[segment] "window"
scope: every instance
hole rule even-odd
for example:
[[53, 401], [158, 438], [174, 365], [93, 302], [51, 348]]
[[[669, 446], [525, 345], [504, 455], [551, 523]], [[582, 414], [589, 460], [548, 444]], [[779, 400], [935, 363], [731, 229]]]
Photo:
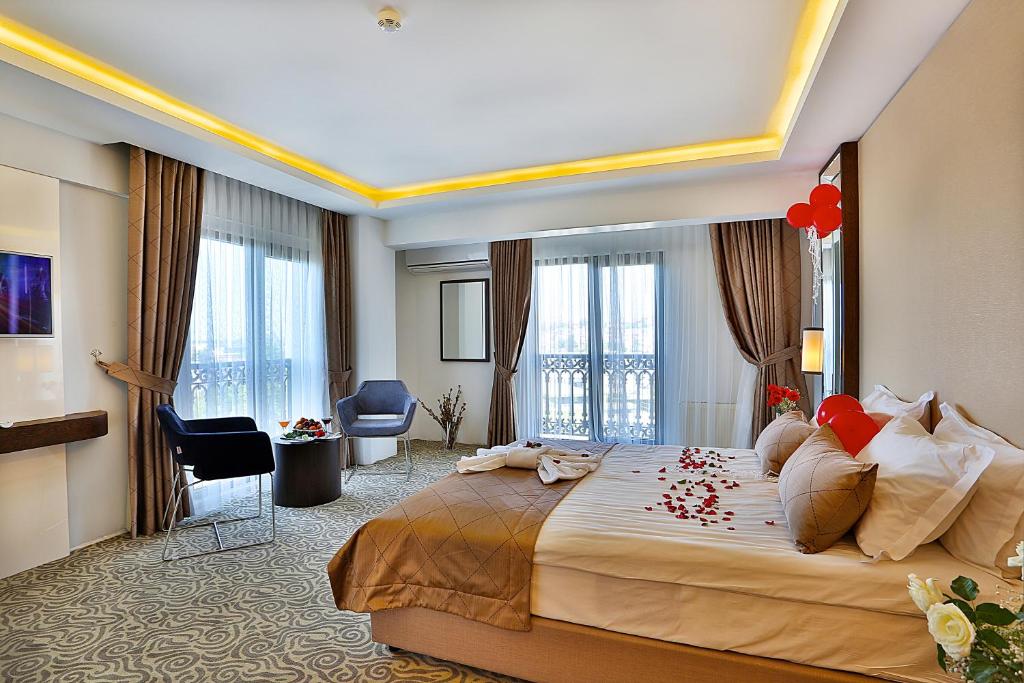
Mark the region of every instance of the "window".
[[207, 174], [202, 230], [189, 338], [174, 397], [178, 412], [186, 418], [246, 415], [253, 417], [261, 429], [274, 433], [280, 420], [325, 416], [327, 402], [320, 210], [310, 205], [215, 174]]
[[536, 268], [538, 345], [541, 370], [541, 436], [654, 443], [657, 432], [657, 372], [656, 351], [657, 319], [656, 255], [645, 254], [643, 263], [611, 264], [607, 256], [540, 262]]
[[520, 435], [635, 443], [679, 443], [720, 446], [743, 445], [744, 426], [748, 435], [751, 405], [748, 395], [739, 410], [741, 393], [752, 393], [754, 374], [738, 354], [722, 312], [706, 225], [535, 240], [534, 294], [530, 321], [516, 378], [517, 414]]

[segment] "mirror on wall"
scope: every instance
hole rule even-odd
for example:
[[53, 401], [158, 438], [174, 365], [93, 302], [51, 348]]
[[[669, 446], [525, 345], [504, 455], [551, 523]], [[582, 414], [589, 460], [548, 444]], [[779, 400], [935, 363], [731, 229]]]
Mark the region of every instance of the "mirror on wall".
[[488, 362], [490, 357], [489, 281], [485, 278], [479, 279], [444, 281], [440, 282], [441, 361], [450, 361]]
[[841, 190], [842, 227], [821, 240], [822, 281], [819, 300], [814, 308], [814, 324], [824, 329], [822, 370], [820, 392], [822, 398], [835, 394], [848, 394], [859, 398], [859, 200], [857, 142], [843, 143], [819, 173], [819, 183], [832, 183]]

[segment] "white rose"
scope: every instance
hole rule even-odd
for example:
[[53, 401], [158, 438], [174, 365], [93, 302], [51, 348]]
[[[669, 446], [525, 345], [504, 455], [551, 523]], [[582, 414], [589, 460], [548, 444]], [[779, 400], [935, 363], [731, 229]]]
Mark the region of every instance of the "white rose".
[[1011, 566], [1021, 567], [1021, 576], [1024, 581], [1024, 541], [1021, 541], [1016, 547], [1016, 555], [1008, 558], [1008, 565]]
[[908, 574], [908, 592], [915, 605], [923, 612], [927, 612], [930, 606], [944, 602], [945, 598], [941, 591], [936, 585], [934, 579], [930, 578], [925, 581], [923, 581], [914, 574]]
[[962, 611], [955, 604], [935, 604], [928, 608], [927, 614], [928, 630], [935, 640], [951, 658], [958, 660], [969, 655], [976, 635], [975, 628]]

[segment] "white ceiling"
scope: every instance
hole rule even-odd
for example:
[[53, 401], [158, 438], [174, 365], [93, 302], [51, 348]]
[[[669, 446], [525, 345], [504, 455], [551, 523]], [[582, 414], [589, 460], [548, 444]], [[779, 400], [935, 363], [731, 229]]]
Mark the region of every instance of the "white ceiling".
[[394, 185], [488, 171], [762, 134], [780, 92], [803, 0], [519, 0], [515, 2], [467, 0], [405, 0], [400, 7], [405, 15], [404, 30], [390, 36], [377, 29], [375, 12], [383, 4], [359, 0], [77, 0], [1, 0], [2, 13], [178, 97], [297, 152], [374, 185]]
[[[409, 0], [401, 5], [407, 26], [399, 35], [382, 35], [373, 22], [378, 3], [346, 0], [146, 0], [0, 0], [0, 12], [229, 120], [361, 180], [385, 184], [761, 133], [782, 84], [782, 70], [803, 0], [529, 0], [509, 3], [456, 0]], [[653, 167], [631, 174], [563, 179], [562, 189], [525, 184], [428, 198], [430, 203], [374, 210], [354, 202], [335, 187], [260, 161], [205, 136], [191, 136], [0, 62], [0, 111], [97, 142], [129, 141], [336, 210], [390, 216], [555, 191], [579, 192], [648, 183], [687, 182], [706, 176], [750, 175], [819, 166], [839, 143], [861, 135], [969, 0], [850, 0], [780, 161], [716, 169]]]

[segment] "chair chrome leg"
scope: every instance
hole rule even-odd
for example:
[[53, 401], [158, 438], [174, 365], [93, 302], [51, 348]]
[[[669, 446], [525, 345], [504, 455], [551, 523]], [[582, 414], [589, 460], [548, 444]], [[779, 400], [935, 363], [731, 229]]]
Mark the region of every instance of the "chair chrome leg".
[[[198, 480], [189, 484], [178, 491], [174, 497], [174, 514], [171, 519], [171, 524], [166, 536], [163, 548], [162, 557], [164, 561], [184, 559], [226, 551], [267, 544], [276, 541], [276, 522], [275, 507], [271, 499], [271, 535], [270, 540], [263, 540], [236, 546], [225, 547], [220, 536], [219, 525], [262, 517], [262, 475], [259, 475], [258, 484], [258, 514], [237, 517], [228, 519], [181, 526], [176, 526], [175, 521], [185, 490], [199, 482]], [[180, 557], [169, 557], [168, 553], [171, 537], [175, 531], [183, 531], [212, 525], [218, 545], [218, 549], [200, 552]], [[273, 497], [273, 481], [271, 477], [270, 488], [271, 498]]]
[[410, 442], [408, 432], [404, 436], [405, 455], [406, 465], [406, 475], [405, 479], [407, 482], [410, 480], [413, 468], [410, 453]]
[[357, 469], [356, 457], [352, 449], [353, 448], [350, 435], [344, 435], [344, 454], [345, 460], [344, 477], [344, 483], [347, 484], [355, 476]]
[[[404, 474], [407, 482], [410, 479], [413, 468], [411, 456], [411, 443], [409, 434], [408, 432], [403, 435], [390, 435], [386, 437], [359, 437], [362, 438], [396, 438], [396, 449], [398, 440], [403, 441], [404, 445], [405, 462], [406, 464]], [[351, 467], [351, 471], [346, 470], [346, 477], [343, 483], [347, 483], [358, 473], [362, 476], [394, 476], [403, 474], [403, 472], [385, 471], [381, 472], [373, 471], [364, 471], [365, 467], [357, 465], [354, 456], [350, 457]], [[356, 438], [345, 436], [346, 443], [345, 447], [346, 453], [351, 453], [352, 446], [350, 444], [350, 440]], [[399, 455], [396, 450], [396, 457]]]
[[[178, 484], [180, 473], [180, 469], [175, 465], [175, 472], [172, 480], [171, 493], [165, 506], [165, 510], [161, 519], [161, 529], [168, 532], [169, 528], [167, 518], [170, 511], [171, 505], [175, 498], [178, 488]], [[175, 511], [175, 518], [177, 513]]]
[[173, 513], [170, 519], [169, 527], [165, 537], [165, 541], [162, 552], [162, 559], [165, 561], [171, 559], [167, 554], [171, 537], [175, 529], [178, 510], [181, 500], [181, 495], [184, 490], [184, 488], [173, 493], [172, 498], [174, 502]]
[[271, 537], [271, 543], [276, 542], [276, 516], [275, 512], [276, 506], [273, 499], [274, 491], [273, 476], [270, 474], [270, 491], [271, 523], [272, 530]]

